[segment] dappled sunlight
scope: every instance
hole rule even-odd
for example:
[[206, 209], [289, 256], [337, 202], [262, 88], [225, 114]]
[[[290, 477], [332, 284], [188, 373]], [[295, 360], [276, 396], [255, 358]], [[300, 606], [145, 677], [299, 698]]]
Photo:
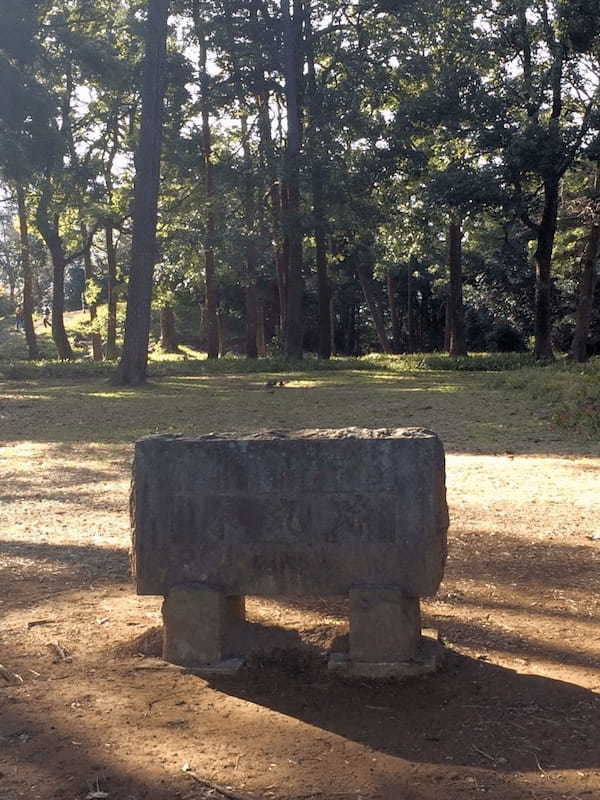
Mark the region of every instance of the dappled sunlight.
[[[26, 409], [16, 408], [4, 422], [0, 516], [0, 580], [7, 589], [1, 596], [0, 663], [23, 679], [23, 684], [3, 687], [2, 770], [30, 788], [61, 780], [82, 798], [98, 785], [112, 797], [126, 797], [132, 784], [153, 800], [164, 800], [164, 785], [191, 799], [196, 788], [183, 764], [221, 784], [264, 796], [283, 783], [289, 792], [309, 796], [312, 790], [346, 799], [381, 792], [424, 800], [439, 800], [440, 782], [451, 767], [454, 785], [467, 796], [474, 786], [489, 788], [505, 799], [520, 800], [530, 790], [553, 800], [583, 787], [598, 792], [597, 726], [600, 594], [598, 585], [600, 550], [591, 536], [598, 529], [598, 454], [556, 431], [520, 398], [486, 389], [477, 375], [388, 377], [388, 373], [301, 373], [170, 377], [138, 390], [113, 391], [107, 383], [68, 382], [36, 386]], [[260, 428], [420, 426], [436, 429], [446, 443], [448, 497], [452, 520], [446, 576], [438, 596], [423, 601], [423, 624], [438, 631], [451, 649], [445, 669], [431, 679], [394, 686], [353, 686], [331, 680], [322, 667], [325, 650], [348, 633], [348, 598], [247, 598], [248, 618], [257, 629], [278, 631], [281, 641], [297, 641], [314, 663], [306, 674], [278, 655], [240, 678], [207, 681], [165, 665], [160, 659], [161, 597], [136, 597], [128, 576], [130, 467], [135, 438], [159, 431], [203, 434], [211, 430], [251, 431]], [[426, 774], [415, 793], [409, 771], [425, 764]], [[263, 383], [278, 377], [288, 384], [268, 393]]]
[[[394, 376], [382, 372], [344, 371], [292, 372], [286, 373], [263, 373], [186, 376], [155, 379], [142, 388], [114, 389], [106, 382], [65, 381], [39, 382], [28, 399], [7, 402], [4, 411], [0, 406], [0, 418], [4, 441], [50, 441], [129, 444], [145, 435], [160, 433], [200, 434], [220, 430], [248, 431], [267, 428], [298, 429], [308, 427], [424, 427], [436, 431], [444, 441], [447, 451], [500, 452], [555, 454], [597, 453], [594, 443], [572, 435], [567, 438], [555, 430], [545, 414], [540, 415], [535, 403], [521, 394], [488, 389], [487, 376], [474, 373], [413, 373]], [[4, 394], [9, 397], [28, 394], [24, 386], [4, 384]], [[284, 380], [285, 386], [270, 387], [267, 382]]]

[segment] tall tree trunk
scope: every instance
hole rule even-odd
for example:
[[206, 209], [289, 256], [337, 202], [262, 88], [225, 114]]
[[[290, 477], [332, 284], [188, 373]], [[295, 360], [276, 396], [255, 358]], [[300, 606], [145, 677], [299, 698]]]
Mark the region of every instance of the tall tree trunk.
[[255, 282], [251, 282], [246, 288], [245, 297], [245, 331], [246, 335], [245, 348], [245, 353], [247, 358], [256, 359], [258, 356], [257, 339], [258, 319], [257, 291]]
[[[231, 14], [226, 7], [224, 23], [228, 39], [229, 54], [231, 61], [231, 68], [239, 107], [244, 171], [243, 201], [245, 233], [247, 237], [245, 267], [245, 352], [247, 358], [255, 359], [258, 355], [257, 346], [257, 255], [256, 240], [257, 214], [255, 169], [251, 152], [248, 127], [248, 110], [240, 71], [236, 54], [235, 38], [231, 22]], [[252, 18], [256, 16], [253, 8], [251, 12]]]
[[536, 251], [534, 256], [536, 273], [535, 320], [534, 326], [535, 338], [535, 359], [540, 360], [550, 360], [554, 358], [551, 339], [551, 305], [552, 295], [551, 272], [553, 249], [557, 223], [559, 201], [560, 179], [556, 177], [544, 181], [544, 204], [542, 217], [538, 230]]
[[449, 226], [449, 267], [450, 277], [448, 302], [449, 306], [450, 337], [449, 350], [450, 355], [456, 357], [466, 356], [467, 352], [464, 328], [464, 314], [462, 280], [462, 233], [461, 220], [457, 214], [453, 214]]
[[[354, 297], [352, 300], [344, 305], [343, 313], [344, 323], [344, 351], [346, 355], [358, 355], [360, 347], [359, 344], [359, 305]], [[356, 280], [356, 275], [353, 279]]]
[[123, 352], [115, 377], [115, 383], [120, 384], [138, 385], [146, 381], [154, 268], [156, 260], [156, 232], [158, 200], [160, 181], [160, 169], [167, 28], [170, 0], [149, 0], [145, 42], [145, 57], [142, 98], [142, 112], [140, 136], [135, 159], [136, 168], [131, 259]]
[[[285, 350], [285, 340], [287, 328], [288, 286], [290, 247], [289, 236], [283, 231], [281, 246], [278, 250], [276, 266], [277, 270], [277, 281], [280, 306], [280, 335], [282, 348]], [[287, 201], [287, 190], [284, 184], [281, 188], [281, 202], [282, 224], [286, 217], [288, 204]]]
[[39, 354], [33, 321], [33, 284], [27, 215], [25, 191], [22, 185], [18, 184], [16, 188], [20, 235], [20, 249], [23, 283], [23, 310], [24, 326], [28, 351], [28, 359], [33, 360], [39, 358]]
[[[330, 297], [330, 312], [329, 310], [330, 328], [331, 356], [335, 356], [337, 352], [336, 345], [336, 340], [335, 336], [336, 330], [335, 302], [333, 290], [331, 290]], [[331, 283], [330, 286], [331, 289]]]
[[[118, 358], [117, 343], [117, 251], [114, 241], [114, 233], [113, 222], [109, 217], [104, 226], [107, 257], [107, 319], [106, 356], [107, 360], [114, 360]], [[114, 199], [113, 170], [114, 162], [119, 150], [119, 108], [121, 100], [120, 95], [117, 95], [114, 100], [109, 126], [109, 132], [111, 145], [104, 170], [104, 175], [109, 204], [112, 208]]]
[[371, 249], [368, 245], [359, 255], [359, 261], [357, 270], [360, 283], [376, 332], [379, 343], [381, 348], [384, 353], [390, 353], [390, 345], [385, 330], [384, 322], [380, 307], [377, 303], [373, 289], [373, 265], [371, 253]]
[[114, 243], [112, 222], [108, 222], [105, 227], [105, 236], [107, 255], [107, 323], [106, 360], [112, 360], [116, 359], [118, 355], [117, 348], [117, 294], [116, 290], [117, 276], [117, 251]]
[[443, 348], [445, 352], [450, 352], [451, 332], [451, 311], [450, 302], [447, 294], [444, 312], [444, 331]]
[[74, 355], [66, 331], [64, 323], [64, 282], [66, 261], [62, 243], [57, 234], [52, 245], [49, 245], [53, 267], [52, 317], [51, 324], [52, 335], [60, 360], [70, 360]]
[[413, 300], [412, 277], [412, 272], [409, 264], [407, 268], [407, 278], [406, 282], [407, 294], [406, 320], [407, 352], [408, 354], [415, 352], [414, 329], [414, 315]]
[[571, 357], [580, 363], [588, 359], [587, 348], [591, 314], [595, 289], [597, 278], [596, 267], [600, 252], [600, 224], [594, 223], [588, 236], [584, 253], [582, 259], [578, 290], [578, 302], [576, 314], [576, 326], [570, 352]]
[[266, 349], [265, 330], [264, 302], [258, 301], [256, 306], [257, 312], [256, 339], [256, 346], [258, 357], [265, 357], [267, 353]]
[[207, 49], [205, 29], [198, 0], [194, 0], [192, 7], [195, 33], [199, 47], [200, 93], [201, 126], [202, 134], [202, 166], [207, 204], [206, 237], [204, 245], [205, 277], [205, 301], [204, 318], [206, 329], [208, 359], [215, 359], [219, 357], [219, 332], [218, 295], [214, 249], [216, 224], [214, 178], [212, 164], [212, 138], [210, 124], [209, 76], [207, 70]]
[[315, 239], [315, 252], [318, 294], [319, 343], [319, 356], [323, 359], [330, 359], [332, 350], [330, 308], [331, 291], [327, 271], [327, 222], [323, 186], [323, 166], [321, 152], [322, 135], [319, 127], [323, 114], [322, 97], [317, 84], [310, 3], [306, 5], [306, 47], [307, 53], [309, 109], [310, 113], [308, 130], [312, 160], [311, 171], [313, 210], [313, 228]]
[[285, 357], [292, 359], [301, 359], [303, 354], [303, 243], [300, 198], [300, 170], [301, 128], [299, 95], [300, 81], [302, 11], [300, 0], [294, 0], [293, 18], [290, 13], [290, 0], [281, 0], [281, 7], [283, 24], [284, 56], [283, 70], [284, 74], [287, 120], [287, 137], [284, 174], [287, 191], [287, 207], [285, 211], [284, 230], [289, 243], [289, 256], [287, 282], [286, 323], [284, 342]]
[[218, 293], [216, 279], [216, 272], [214, 254], [212, 247], [205, 248], [205, 296], [204, 319], [206, 328], [207, 344], [207, 355], [209, 359], [217, 359], [220, 351], [219, 344]]
[[353, 315], [353, 332], [354, 342], [352, 355], [360, 356], [362, 347], [361, 336], [362, 329], [361, 324], [361, 308], [360, 304], [357, 300], [354, 304]]
[[225, 318], [223, 313], [220, 309], [217, 314], [217, 323], [218, 345], [218, 355], [222, 357], [226, 354], [226, 335]]
[[281, 334], [285, 329], [286, 283], [284, 277], [285, 272], [282, 249], [283, 236], [282, 229], [282, 207], [280, 182], [275, 165], [275, 159], [271, 128], [271, 120], [269, 110], [269, 93], [265, 86], [264, 68], [259, 64], [256, 71], [258, 124], [259, 130], [262, 167], [266, 171], [270, 185], [265, 195], [269, 197], [269, 205], [271, 222], [273, 246], [273, 261], [277, 283], [279, 304], [279, 326]]
[[50, 205], [53, 191], [51, 183], [48, 179], [43, 188], [36, 210], [36, 225], [50, 252], [53, 269], [52, 318], [51, 327], [53, 340], [57, 349], [58, 355], [61, 360], [69, 360], [74, 357], [64, 324], [64, 275], [67, 261], [62, 240], [59, 234], [59, 219], [57, 214], [50, 220]]
[[181, 353], [180, 349], [178, 345], [175, 322], [175, 318], [172, 306], [167, 304], [161, 308], [160, 315], [160, 326], [161, 334], [160, 341], [161, 349], [167, 353]]
[[[102, 361], [103, 356], [102, 351], [102, 342], [101, 335], [97, 332], [93, 330], [95, 320], [97, 316], [97, 309], [95, 301], [89, 303], [90, 322], [92, 329], [91, 337], [92, 347], [92, 357], [94, 361]], [[91, 252], [91, 242], [88, 242], [88, 232], [84, 222], [81, 225], [82, 236], [85, 244], [83, 254], [86, 283], [93, 279], [93, 266]]]
[[315, 224], [314, 228], [316, 252], [316, 260], [318, 295], [319, 343], [319, 358], [328, 359], [332, 356], [332, 331], [331, 308], [331, 289], [327, 269], [326, 235], [323, 224], [317, 221], [317, 215], [320, 205], [319, 200], [314, 202], [319, 190], [315, 196], [315, 187], [313, 181], [313, 209], [315, 216]]
[[402, 327], [399, 307], [397, 298], [398, 290], [398, 277], [396, 273], [391, 270], [387, 270], [387, 283], [388, 299], [390, 310], [392, 333], [392, 351], [397, 354], [402, 352]]

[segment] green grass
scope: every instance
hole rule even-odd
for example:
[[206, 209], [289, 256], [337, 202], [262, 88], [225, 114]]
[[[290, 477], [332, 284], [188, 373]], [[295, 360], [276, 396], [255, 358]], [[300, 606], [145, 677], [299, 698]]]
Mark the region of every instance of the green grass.
[[[117, 390], [108, 384], [116, 365], [80, 357], [65, 363], [48, 358], [34, 363], [24, 359], [24, 336], [11, 330], [11, 320], [0, 320], [0, 374], [10, 395], [24, 396], [37, 391], [34, 407], [51, 411], [43, 438], [49, 433], [56, 408], [61, 408], [56, 436], [87, 435], [78, 423], [88, 418], [88, 408], [94, 408], [88, 422], [94, 430], [93, 418], [105, 419], [108, 410], [112, 436], [124, 440], [160, 430], [189, 429], [189, 418], [197, 430], [197, 409], [203, 408], [203, 422], [210, 422], [209, 429], [261, 426], [271, 427], [364, 425], [368, 427], [404, 424], [416, 424], [447, 429], [447, 419], [430, 421], [420, 395], [444, 399], [450, 420], [454, 414], [467, 418], [467, 429], [478, 429], [484, 449], [492, 449], [492, 439], [523, 428], [526, 441], [533, 429], [561, 428], [591, 441], [600, 440], [600, 357], [582, 367], [562, 359], [551, 365], [535, 365], [531, 355], [481, 353], [457, 360], [444, 354], [381, 355], [371, 354], [358, 358], [333, 358], [326, 362], [311, 356], [294, 363], [279, 357], [251, 360], [231, 355], [211, 362], [204, 354], [185, 346], [181, 355], [166, 355], [155, 346], [150, 354], [148, 387], [137, 390]], [[286, 389], [273, 395], [263, 391], [266, 380], [282, 376], [290, 383]], [[65, 316], [72, 332], [90, 325], [83, 314], [74, 312]], [[53, 347], [48, 331], [42, 330], [38, 340], [45, 356]], [[306, 402], [321, 396], [314, 408], [306, 409]], [[235, 411], [231, 416], [223, 414], [225, 402]], [[273, 420], [261, 412], [276, 408]], [[206, 405], [197, 401], [212, 398]], [[113, 420], [115, 407], [121, 409]], [[415, 399], [422, 404], [413, 409]], [[258, 416], [252, 417], [252, 405]]]
[[545, 367], [526, 368], [516, 373], [503, 373], [488, 377], [488, 384], [491, 389], [525, 394], [533, 400], [551, 407], [551, 419], [561, 428], [584, 434], [600, 442], [600, 357], [595, 357], [584, 365], [574, 363], [564, 359]]
[[251, 431], [259, 429], [296, 429], [310, 427], [424, 427], [437, 431], [450, 452], [503, 453], [595, 453], [598, 449], [591, 435], [576, 428], [565, 432], [556, 426], [556, 407], [549, 393], [538, 399], [526, 391], [516, 390], [510, 385], [491, 385], [489, 373], [422, 370], [400, 373], [368, 370], [287, 371], [285, 388], [265, 391], [265, 381], [282, 373], [179, 375], [156, 378], [140, 388], [114, 388], [106, 380], [37, 378], [19, 381], [0, 381], [0, 425], [4, 442], [41, 441], [60, 447], [61, 443], [78, 442], [100, 445], [107, 443], [129, 444], [139, 438], [154, 433], [202, 434], [211, 431]]

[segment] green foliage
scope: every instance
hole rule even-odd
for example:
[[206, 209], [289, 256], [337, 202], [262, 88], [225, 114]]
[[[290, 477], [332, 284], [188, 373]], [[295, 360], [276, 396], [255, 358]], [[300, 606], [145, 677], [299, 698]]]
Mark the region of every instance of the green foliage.
[[564, 359], [554, 365], [525, 369], [517, 373], [497, 375], [489, 383], [490, 388], [525, 393], [539, 404], [545, 416], [551, 419], [558, 426], [586, 435], [595, 440], [600, 441], [600, 357], [596, 357], [583, 367]]
[[[597, 0], [550, 0], [546, 3], [379, 2], [341, 4], [322, 0], [305, 5], [298, 34], [301, 110], [304, 138], [300, 161], [300, 227], [303, 234], [305, 349], [316, 350], [318, 314], [316, 227], [326, 242], [337, 353], [365, 353], [378, 346], [372, 314], [379, 309], [388, 335], [392, 321], [388, 275], [397, 312], [396, 349], [442, 350], [448, 291], [447, 230], [450, 215], [462, 216], [464, 296], [471, 349], [521, 349], [532, 333], [535, 286], [531, 262], [542, 209], [540, 181], [565, 176], [554, 256], [555, 344], [568, 348], [572, 334], [581, 244], [592, 218], [579, 207], [593, 192], [593, 163], [600, 139], [597, 85], [600, 29]], [[197, 348], [204, 344], [198, 311], [205, 301], [205, 250], [214, 252], [225, 352], [243, 350], [247, 286], [255, 284], [264, 312], [266, 338], [275, 369], [279, 369], [277, 344], [283, 341], [275, 264], [286, 242], [285, 180], [286, 108], [281, 10], [277, 3], [243, 3], [239, 0], [209, 0], [197, 4], [207, 42], [211, 191], [206, 179], [198, 45], [190, 0], [174, 0], [168, 53], [158, 259], [153, 307], [173, 306], [181, 340]], [[86, 289], [87, 302], [105, 303], [107, 262], [104, 226], [110, 222], [117, 244], [119, 299], [125, 301], [135, 147], [140, 127], [141, 54], [146, 2], [117, 0], [0, 0], [0, 170], [6, 182], [22, 181], [29, 206], [47, 243], [55, 236], [75, 271], [83, 267], [80, 251], [85, 233], [97, 225]], [[489, 355], [451, 362], [436, 353], [385, 363], [384, 369], [503, 370], [528, 358]], [[358, 275], [364, 268], [372, 280], [372, 302], [367, 304]], [[592, 321], [592, 344], [600, 342], [600, 318], [596, 309]], [[107, 323], [101, 311], [93, 329], [104, 335]], [[49, 283], [44, 279], [39, 287], [39, 303]], [[360, 370], [371, 356], [351, 367]]]
[[[452, 358], [443, 354], [413, 354], [401, 356], [387, 356], [375, 353], [358, 358], [339, 357], [326, 360], [307, 358], [296, 362], [277, 356], [252, 360], [232, 355], [211, 361], [205, 358], [191, 357], [185, 351], [183, 356], [165, 355], [158, 351], [151, 354], [150, 371], [152, 377], [249, 374], [282, 375], [300, 372], [383, 372], [399, 376], [417, 371], [449, 371], [498, 372], [518, 370], [533, 365], [533, 357], [528, 354], [473, 354], [467, 358]], [[59, 363], [51, 361], [29, 362], [12, 360], [0, 363], [0, 372], [5, 378], [13, 380], [62, 377], [67, 378], [93, 378], [111, 375], [115, 365], [80, 360]]]

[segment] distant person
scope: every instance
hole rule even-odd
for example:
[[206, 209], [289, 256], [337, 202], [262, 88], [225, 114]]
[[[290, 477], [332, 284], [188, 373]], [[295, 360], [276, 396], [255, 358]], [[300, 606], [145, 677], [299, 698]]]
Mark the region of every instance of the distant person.
[[16, 307], [15, 316], [15, 330], [18, 331], [24, 329], [24, 318], [23, 309], [20, 305]]
[[44, 328], [51, 327], [50, 318], [50, 308], [46, 305], [43, 309], [43, 322]]

